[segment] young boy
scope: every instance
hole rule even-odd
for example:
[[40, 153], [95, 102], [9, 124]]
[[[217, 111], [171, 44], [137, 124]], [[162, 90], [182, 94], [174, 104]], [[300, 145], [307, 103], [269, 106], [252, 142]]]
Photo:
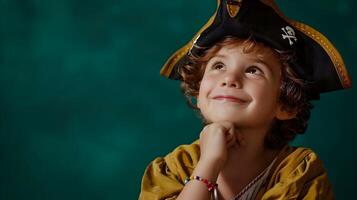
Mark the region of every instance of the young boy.
[[[182, 145], [163, 158], [157, 158], [147, 168], [143, 177], [140, 199], [236, 199], [333, 199], [333, 191], [322, 162], [312, 150], [301, 147], [292, 147], [287, 144], [297, 135], [305, 132], [312, 107], [310, 101], [319, 99], [319, 93], [351, 87], [351, 81], [338, 52], [322, 34], [304, 24], [287, 19], [278, 9], [273, 1], [265, 0], [219, 0], [217, 10], [214, 15], [189, 43], [175, 53], [164, 66], [161, 73], [169, 78], [181, 80], [184, 93], [192, 107], [199, 110], [205, 125], [200, 134], [200, 139], [190, 145]], [[196, 98], [196, 105], [191, 101]]]

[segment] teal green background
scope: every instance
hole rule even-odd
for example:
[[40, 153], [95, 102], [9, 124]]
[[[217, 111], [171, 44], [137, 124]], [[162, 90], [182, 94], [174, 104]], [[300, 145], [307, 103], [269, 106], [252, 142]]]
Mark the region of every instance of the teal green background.
[[[193, 111], [188, 108], [180, 91], [178, 82], [166, 80], [159, 75], [159, 70], [171, 53], [188, 41], [213, 13], [216, 6], [216, 0], [145, 1], [141, 0], [46, 0], [0, 0], [0, 156], [0, 199], [7, 200], [38, 199], [88, 199], [137, 199], [140, 189], [140, 181], [145, 168], [155, 157], [164, 155], [180, 144], [189, 143], [197, 138], [201, 128], [201, 123]], [[298, 137], [294, 144], [313, 148], [323, 160], [334, 187], [337, 199], [351, 199], [355, 196], [357, 136], [356, 112], [357, 88], [347, 90], [323, 94], [320, 101], [316, 102], [307, 133]], [[284, 0], [278, 0], [280, 7], [291, 18], [306, 22], [326, 34], [341, 52], [352, 77], [356, 77], [357, 50], [356, 1], [350, 0]]]

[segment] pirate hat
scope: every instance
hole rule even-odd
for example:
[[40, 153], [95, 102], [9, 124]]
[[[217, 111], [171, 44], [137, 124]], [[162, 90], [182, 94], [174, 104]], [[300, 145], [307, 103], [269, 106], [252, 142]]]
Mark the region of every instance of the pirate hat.
[[337, 50], [325, 36], [306, 24], [289, 19], [283, 15], [273, 0], [217, 0], [218, 3], [216, 12], [209, 20], [199, 31], [190, 42], [175, 52], [166, 62], [160, 72], [162, 75], [172, 79], [182, 79], [178, 73], [178, 69], [187, 63], [189, 54], [198, 56], [202, 54], [204, 50], [209, 48], [222, 38], [229, 35], [244, 38], [252, 37], [256, 41], [264, 43], [275, 49], [286, 52], [292, 52], [296, 57], [290, 64], [294, 71], [303, 79], [313, 84], [319, 93], [342, 89], [351, 87], [351, 79], [346, 69], [342, 58]]

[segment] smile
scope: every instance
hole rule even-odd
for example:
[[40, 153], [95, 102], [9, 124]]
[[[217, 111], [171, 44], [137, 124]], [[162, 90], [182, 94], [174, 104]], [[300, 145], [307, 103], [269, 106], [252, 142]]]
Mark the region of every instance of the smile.
[[222, 96], [217, 96], [213, 98], [216, 100], [231, 102], [239, 103], [241, 104], [247, 102], [243, 100], [233, 96], [226, 96], [220, 95]]

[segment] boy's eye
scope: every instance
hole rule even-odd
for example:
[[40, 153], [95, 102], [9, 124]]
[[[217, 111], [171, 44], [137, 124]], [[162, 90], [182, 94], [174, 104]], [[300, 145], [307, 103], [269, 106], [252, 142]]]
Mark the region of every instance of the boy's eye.
[[259, 75], [264, 74], [262, 70], [255, 66], [252, 66], [250, 67], [245, 71], [250, 74], [254, 74]]
[[215, 63], [212, 67], [212, 69], [222, 69], [224, 67], [223, 63], [219, 62]]

